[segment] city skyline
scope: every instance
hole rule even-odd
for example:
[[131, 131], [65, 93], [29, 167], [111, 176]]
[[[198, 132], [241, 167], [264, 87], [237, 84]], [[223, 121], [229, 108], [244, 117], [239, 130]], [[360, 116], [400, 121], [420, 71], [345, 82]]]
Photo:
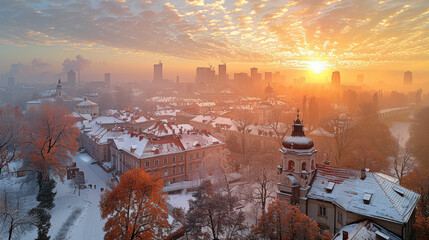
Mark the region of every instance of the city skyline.
[[[60, 4], [54, 1], [19, 2], [7, 1], [1, 3], [1, 19], [4, 24], [0, 27], [0, 50], [10, 58], [0, 63], [0, 73], [4, 82], [8, 78], [7, 74], [16, 71], [23, 75], [37, 72], [36, 80], [46, 81], [63, 72], [65, 60], [79, 55], [90, 62], [82, 72], [82, 77], [103, 79], [103, 73], [109, 71], [118, 79], [129, 81], [151, 80], [152, 65], [162, 59], [168, 67], [165, 68], [166, 78], [173, 80], [178, 74], [185, 82], [194, 80], [196, 67], [207, 67], [207, 63], [216, 66], [225, 61], [228, 65], [228, 74], [245, 71], [254, 66], [263, 71], [313, 70], [321, 66], [321, 73], [329, 75], [332, 71], [355, 71], [353, 75], [362, 72], [381, 70], [380, 76], [389, 76], [394, 70], [399, 73], [397, 79], [401, 81], [403, 72], [410, 70], [414, 73], [416, 82], [425, 82], [429, 75], [426, 69], [428, 65], [428, 31], [429, 3], [424, 1], [409, 1], [405, 3], [398, 1], [316, 1], [309, 3], [305, 1], [200, 1], [147, 1], [143, 3], [130, 1], [70, 1]], [[16, 77], [18, 83], [26, 77]]]

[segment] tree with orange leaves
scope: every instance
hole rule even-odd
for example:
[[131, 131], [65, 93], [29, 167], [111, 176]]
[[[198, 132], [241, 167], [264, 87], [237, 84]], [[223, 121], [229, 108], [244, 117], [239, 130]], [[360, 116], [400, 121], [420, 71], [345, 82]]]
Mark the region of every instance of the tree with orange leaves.
[[31, 148], [29, 152], [29, 166], [34, 170], [40, 173], [44, 179], [48, 178], [51, 174], [57, 175], [61, 177], [65, 176], [65, 166], [70, 164], [78, 149], [78, 144], [77, 139], [79, 135], [79, 130], [75, 125], [75, 120], [67, 114], [67, 110], [63, 105], [57, 104], [45, 103], [40, 105], [38, 110], [32, 110], [29, 114], [28, 126], [30, 133], [29, 135], [31, 144]]
[[334, 236], [327, 231], [325, 231], [321, 235], [321, 231], [316, 222], [300, 212], [299, 208], [297, 206], [291, 205], [284, 201], [277, 200], [269, 205], [267, 213], [263, 213], [257, 222], [256, 226], [252, 226], [251, 238], [258, 239], [296, 240], [312, 240], [316, 239], [319, 240], [330, 239]]
[[168, 216], [166, 204], [166, 198], [162, 190], [162, 181], [157, 178], [152, 176], [140, 169], [133, 169], [123, 174], [120, 178], [120, 183], [111, 191], [106, 191], [102, 196], [100, 203], [101, 215], [103, 219], [108, 218], [103, 230], [106, 232], [104, 239], [119, 239], [123, 240], [128, 239], [161, 239], [165, 236], [169, 229], [169, 225], [167, 220]]

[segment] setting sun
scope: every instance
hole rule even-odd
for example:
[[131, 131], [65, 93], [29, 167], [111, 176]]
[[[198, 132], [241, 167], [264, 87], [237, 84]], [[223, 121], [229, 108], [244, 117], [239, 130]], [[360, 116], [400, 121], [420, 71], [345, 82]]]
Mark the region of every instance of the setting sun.
[[313, 71], [314, 73], [318, 74], [322, 72], [324, 69], [325, 71], [326, 64], [325, 62], [313, 61], [309, 62], [308, 65], [309, 69]]

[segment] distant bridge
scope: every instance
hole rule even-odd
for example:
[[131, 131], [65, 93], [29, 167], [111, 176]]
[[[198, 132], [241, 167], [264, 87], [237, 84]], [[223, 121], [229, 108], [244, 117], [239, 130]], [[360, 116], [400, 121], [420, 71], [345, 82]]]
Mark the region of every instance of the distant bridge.
[[400, 107], [394, 108], [384, 109], [377, 111], [377, 114], [379, 118], [383, 121], [387, 121], [387, 122], [395, 120], [399, 118], [408, 118], [412, 111], [412, 107], [410, 106], [406, 106], [408, 107]]

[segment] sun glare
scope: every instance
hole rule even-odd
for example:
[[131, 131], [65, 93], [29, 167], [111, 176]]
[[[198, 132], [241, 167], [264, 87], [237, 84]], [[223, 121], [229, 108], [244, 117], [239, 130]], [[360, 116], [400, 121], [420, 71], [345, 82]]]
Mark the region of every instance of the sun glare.
[[314, 73], [318, 74], [322, 72], [324, 69], [325, 71], [326, 64], [325, 62], [313, 61], [309, 62], [308, 65], [309, 69], [313, 71]]

